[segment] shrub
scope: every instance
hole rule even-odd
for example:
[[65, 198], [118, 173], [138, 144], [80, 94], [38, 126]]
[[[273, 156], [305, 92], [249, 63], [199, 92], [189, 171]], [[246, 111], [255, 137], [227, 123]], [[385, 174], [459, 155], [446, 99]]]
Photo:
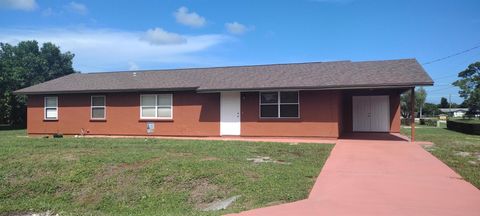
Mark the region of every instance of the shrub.
[[420, 125], [425, 125], [425, 120], [427, 119], [420, 119], [420, 123], [419, 121]]
[[0, 130], [8, 130], [12, 129], [11, 125], [7, 124], [0, 124]]
[[435, 119], [420, 119], [420, 125], [433, 126], [437, 126], [437, 120]]
[[453, 130], [459, 132], [470, 134], [480, 135], [480, 123], [472, 120], [473, 121], [465, 120], [456, 121], [452, 120], [448, 120], [447, 123], [447, 127], [449, 130]]
[[401, 125], [410, 126], [410, 122], [411, 124], [410, 120], [411, 121], [410, 119], [402, 118], [401, 121]]

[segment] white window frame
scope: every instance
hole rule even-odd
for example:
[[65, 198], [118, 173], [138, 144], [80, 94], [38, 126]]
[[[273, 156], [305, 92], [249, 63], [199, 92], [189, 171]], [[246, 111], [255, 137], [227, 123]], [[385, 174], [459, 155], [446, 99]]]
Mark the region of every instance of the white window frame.
[[[259, 99], [259, 118], [264, 119], [299, 119], [300, 117], [300, 96], [299, 91], [262, 91], [258, 93]], [[295, 117], [281, 117], [281, 110], [280, 112], [281, 105], [297, 105], [298, 107], [297, 112], [297, 116]], [[277, 105], [277, 117], [262, 117], [261, 114], [261, 106], [263, 105]], [[297, 99], [298, 97], [297, 103], [281, 103], [281, 93], [283, 92], [296, 92], [297, 94]], [[277, 103], [262, 103], [261, 98], [261, 94], [264, 93], [268, 93], [271, 92], [276, 92], [277, 94]]]
[[[56, 96], [45, 96], [44, 99], [44, 120], [51, 120], [55, 121], [53, 120], [58, 120], [59, 115], [58, 108], [58, 97]], [[55, 109], [56, 111], [56, 118], [47, 118], [47, 109]], [[47, 104], [47, 99], [51, 99], [49, 98], [54, 98], [56, 101], [56, 106], [54, 107], [48, 107]]]
[[[173, 94], [141, 94], [140, 97], [140, 104], [139, 108], [140, 114], [140, 119], [154, 119], [152, 120], [159, 119], [168, 120], [173, 119]], [[144, 96], [155, 96], [155, 105], [153, 106], [142, 106], [142, 97]], [[159, 106], [158, 103], [158, 96], [160, 95], [169, 95], [170, 97], [170, 105], [168, 106], [163, 106], [165, 105]], [[151, 107], [149, 108], [155, 107], [155, 117], [143, 117], [142, 114], [143, 114], [142, 109], [144, 107]], [[158, 108], [168, 108], [166, 107], [170, 108], [170, 117], [158, 117]]]
[[[106, 96], [104, 95], [92, 95], [91, 98], [91, 113], [90, 118], [93, 120], [105, 120], [106, 118]], [[93, 109], [95, 108], [103, 108], [104, 110], [104, 117], [102, 118], [94, 118], [93, 115]], [[95, 97], [102, 97], [104, 101], [104, 105], [102, 106], [94, 106], [93, 103], [93, 98]]]

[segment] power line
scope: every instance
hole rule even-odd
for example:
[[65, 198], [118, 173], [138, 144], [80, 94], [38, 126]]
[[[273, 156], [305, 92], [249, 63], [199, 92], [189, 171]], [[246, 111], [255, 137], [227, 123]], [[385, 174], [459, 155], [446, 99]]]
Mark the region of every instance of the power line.
[[437, 78], [433, 78], [434, 80], [438, 80], [448, 78], [456, 77], [459, 75], [456, 74], [454, 75], [450, 75], [438, 77]]
[[433, 89], [428, 92], [436, 92], [445, 90], [457, 87], [458, 86], [452, 86], [448, 87], [439, 89]]
[[426, 65], [441, 61], [449, 58], [453, 57], [469, 52], [478, 48], [480, 48], [480, 45], [476, 45], [478, 46], [475, 46], [471, 48], [467, 49], [457, 53], [440, 58], [427, 62], [426, 62], [421, 65]]

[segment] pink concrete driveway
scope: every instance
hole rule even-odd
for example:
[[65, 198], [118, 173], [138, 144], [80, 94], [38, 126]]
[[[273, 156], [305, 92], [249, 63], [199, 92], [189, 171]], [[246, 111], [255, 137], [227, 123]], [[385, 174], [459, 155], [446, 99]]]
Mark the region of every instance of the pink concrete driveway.
[[238, 215], [394, 215], [462, 215], [480, 215], [480, 191], [472, 185], [464, 180], [452, 170], [417, 144], [401, 140], [339, 139], [318, 178], [308, 198], [301, 201], [242, 212]]

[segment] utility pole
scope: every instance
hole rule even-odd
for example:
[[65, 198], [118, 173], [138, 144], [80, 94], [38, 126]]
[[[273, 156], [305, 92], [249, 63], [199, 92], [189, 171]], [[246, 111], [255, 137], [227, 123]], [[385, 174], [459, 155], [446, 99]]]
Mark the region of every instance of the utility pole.
[[451, 112], [452, 107], [451, 98], [451, 94], [449, 94], [449, 111]]
[[411, 88], [411, 95], [410, 101], [411, 111], [410, 109], [411, 115], [410, 123], [411, 129], [411, 137], [410, 141], [413, 142], [415, 141], [415, 87]]

